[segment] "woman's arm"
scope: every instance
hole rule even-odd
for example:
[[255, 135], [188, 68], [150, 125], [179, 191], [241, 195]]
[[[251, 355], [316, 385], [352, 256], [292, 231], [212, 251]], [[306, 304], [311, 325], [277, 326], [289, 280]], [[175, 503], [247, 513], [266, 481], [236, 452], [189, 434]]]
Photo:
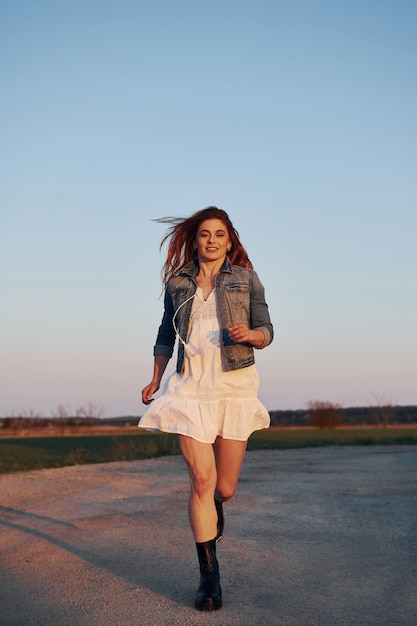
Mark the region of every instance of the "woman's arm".
[[249, 342], [256, 348], [263, 348], [269, 345], [272, 341], [274, 336], [274, 332], [269, 313], [268, 306], [265, 299], [265, 291], [264, 287], [255, 271], [252, 271], [252, 277], [250, 295], [250, 323], [251, 329], [257, 331], [256, 342]]
[[152, 380], [142, 391], [142, 402], [146, 405], [150, 404], [153, 400], [152, 396], [158, 391], [162, 377], [169, 361], [171, 357], [160, 355], [156, 355], [154, 358], [154, 370]]
[[150, 383], [143, 388], [142, 393], [142, 402], [147, 405], [151, 403], [153, 399], [152, 397], [158, 390], [164, 373], [168, 363], [172, 355], [175, 342], [175, 334], [172, 323], [173, 309], [172, 300], [168, 288], [166, 288], [164, 298], [164, 311], [162, 321], [158, 330], [156, 342], [153, 349], [154, 359], [153, 377]]

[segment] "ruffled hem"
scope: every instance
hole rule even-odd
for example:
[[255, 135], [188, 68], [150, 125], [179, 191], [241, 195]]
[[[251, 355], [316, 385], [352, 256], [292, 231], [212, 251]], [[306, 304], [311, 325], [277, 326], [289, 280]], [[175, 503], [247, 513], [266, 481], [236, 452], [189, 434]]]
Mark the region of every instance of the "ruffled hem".
[[184, 435], [204, 443], [214, 443], [217, 436], [238, 441], [246, 441], [254, 431], [270, 427], [270, 417], [268, 411], [257, 398], [245, 399], [221, 399], [206, 401], [180, 398], [164, 395], [154, 401], [139, 421], [138, 426], [143, 429]]

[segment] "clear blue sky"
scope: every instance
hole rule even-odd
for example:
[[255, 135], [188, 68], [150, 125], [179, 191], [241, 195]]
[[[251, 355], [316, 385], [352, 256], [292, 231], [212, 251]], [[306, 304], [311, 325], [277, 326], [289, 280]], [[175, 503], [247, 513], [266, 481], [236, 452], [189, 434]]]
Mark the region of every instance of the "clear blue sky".
[[310, 399], [330, 400], [348, 406], [374, 404], [382, 400], [402, 404], [417, 404], [417, 175], [417, 70], [417, 3], [412, 0], [130, 0], [16, 0], [0, 2], [0, 134], [1, 377], [0, 415], [32, 410], [49, 416], [60, 402], [73, 408], [90, 401], [104, 408], [105, 416], [141, 414], [140, 390], [152, 377], [152, 348], [162, 313], [159, 243], [165, 228], [150, 220], [166, 215], [185, 216], [213, 203], [229, 213], [265, 286], [277, 337], [273, 345], [256, 355], [261, 381], [261, 397], [268, 409], [303, 408]]

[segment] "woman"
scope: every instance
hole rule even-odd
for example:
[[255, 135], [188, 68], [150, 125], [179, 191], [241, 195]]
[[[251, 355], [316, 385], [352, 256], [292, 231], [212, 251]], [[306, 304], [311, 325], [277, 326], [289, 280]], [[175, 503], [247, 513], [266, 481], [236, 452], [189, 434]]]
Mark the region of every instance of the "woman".
[[165, 288], [164, 313], [154, 348], [154, 370], [152, 380], [142, 391], [143, 404], [149, 405], [160, 384], [168, 362], [172, 355], [177, 335], [179, 340], [176, 371], [167, 380], [163, 393], [146, 411], [139, 422], [139, 427], [177, 434], [181, 451], [187, 464], [190, 479], [189, 518], [196, 544], [200, 568], [200, 584], [194, 604], [198, 610], [218, 610], [222, 605], [219, 568], [216, 556], [216, 544], [222, 536], [224, 521], [222, 504], [234, 495], [245, 453], [248, 438], [253, 431], [269, 427], [269, 414], [257, 397], [259, 382], [254, 363], [254, 348], [262, 349], [273, 340], [273, 330], [264, 296], [264, 289], [226, 212], [215, 207], [208, 207], [185, 219], [163, 218], [159, 222], [172, 224], [161, 245], [168, 241], [168, 249], [163, 271], [163, 280]]

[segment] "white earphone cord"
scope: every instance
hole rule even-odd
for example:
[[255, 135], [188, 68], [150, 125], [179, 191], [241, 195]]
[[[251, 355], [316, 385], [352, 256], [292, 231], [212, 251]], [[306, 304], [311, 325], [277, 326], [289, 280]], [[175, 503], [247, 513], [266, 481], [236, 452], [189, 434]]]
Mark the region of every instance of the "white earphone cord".
[[185, 347], [186, 343], [182, 338], [179, 333], [178, 329], [175, 323], [175, 319], [179, 311], [185, 304], [191, 300], [196, 296], [196, 291], [192, 296], [188, 297], [177, 309], [174, 314], [172, 319], [172, 323], [174, 328], [174, 330], [179, 339], [179, 340]]

